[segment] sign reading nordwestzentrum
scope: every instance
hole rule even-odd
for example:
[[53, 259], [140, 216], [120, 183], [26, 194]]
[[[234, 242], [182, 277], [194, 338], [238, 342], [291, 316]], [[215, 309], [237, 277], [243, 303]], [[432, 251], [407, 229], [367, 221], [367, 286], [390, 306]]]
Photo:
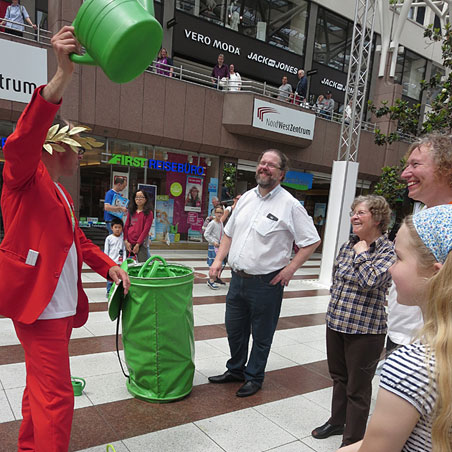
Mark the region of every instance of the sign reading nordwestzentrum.
[[313, 114], [267, 102], [255, 98], [254, 103], [253, 119], [252, 126], [258, 128], [265, 130], [287, 135], [309, 140], [313, 140], [315, 124], [315, 115]]
[[2, 39], [0, 41], [0, 52], [3, 63], [0, 68], [0, 98], [7, 100], [28, 103], [31, 99], [34, 89], [39, 86], [47, 83], [47, 50], [41, 48]]

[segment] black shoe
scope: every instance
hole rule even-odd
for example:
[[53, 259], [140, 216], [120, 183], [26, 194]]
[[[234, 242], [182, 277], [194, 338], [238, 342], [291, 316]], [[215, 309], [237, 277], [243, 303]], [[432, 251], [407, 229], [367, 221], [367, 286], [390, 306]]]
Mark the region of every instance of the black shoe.
[[224, 373], [220, 375], [208, 377], [209, 382], [214, 383], [223, 384], [221, 383], [238, 382], [242, 382], [245, 380], [243, 376], [239, 376], [232, 373], [229, 370]]
[[343, 434], [344, 430], [344, 426], [342, 425], [332, 425], [328, 422], [327, 422], [321, 426], [314, 429], [311, 433], [314, 438], [319, 439], [325, 439], [331, 436], [335, 435], [339, 435]]
[[236, 392], [236, 396], [241, 397], [247, 397], [253, 395], [258, 392], [261, 388], [262, 387], [258, 384], [252, 381], [248, 381], [243, 385], [242, 385], [240, 389]]
[[216, 278], [215, 283], [222, 285], [226, 285], [226, 283], [219, 278]]

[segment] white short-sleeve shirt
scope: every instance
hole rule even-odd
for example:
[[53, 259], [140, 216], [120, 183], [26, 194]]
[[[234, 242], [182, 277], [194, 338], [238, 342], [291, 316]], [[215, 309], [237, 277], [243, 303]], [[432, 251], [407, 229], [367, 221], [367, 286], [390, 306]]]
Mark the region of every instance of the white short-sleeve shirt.
[[229, 251], [228, 262], [233, 270], [241, 270], [251, 274], [267, 274], [285, 267], [290, 261], [293, 243], [302, 248], [318, 242], [320, 238], [311, 218], [299, 201], [279, 185], [266, 195], [262, 197], [257, 187], [245, 193], [239, 200], [225, 228], [225, 234], [232, 238], [231, 246]]

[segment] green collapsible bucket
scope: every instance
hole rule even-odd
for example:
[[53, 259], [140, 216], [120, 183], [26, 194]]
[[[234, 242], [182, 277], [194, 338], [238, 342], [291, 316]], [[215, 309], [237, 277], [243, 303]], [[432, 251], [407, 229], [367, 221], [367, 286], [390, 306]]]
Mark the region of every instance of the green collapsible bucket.
[[131, 285], [128, 294], [124, 297], [122, 285], [113, 287], [109, 295], [109, 313], [111, 320], [118, 319], [122, 310], [122, 337], [125, 359], [129, 373], [127, 384], [128, 391], [135, 397], [143, 400], [155, 402], [167, 402], [179, 399], [190, 393], [192, 389], [194, 373], [194, 330], [192, 296], [194, 277], [194, 269], [178, 264], [168, 264], [159, 256], [152, 256], [145, 264], [136, 264], [129, 259], [122, 264], [122, 268], [129, 274]]

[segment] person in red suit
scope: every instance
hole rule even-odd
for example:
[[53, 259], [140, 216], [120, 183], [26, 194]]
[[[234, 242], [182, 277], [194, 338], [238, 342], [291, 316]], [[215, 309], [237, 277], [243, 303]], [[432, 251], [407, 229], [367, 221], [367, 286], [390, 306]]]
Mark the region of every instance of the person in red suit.
[[80, 47], [73, 33], [73, 27], [65, 26], [51, 39], [58, 65], [57, 70], [49, 84], [37, 88], [19, 120], [15, 131], [8, 139], [4, 148], [5, 163], [3, 174], [4, 182], [1, 201], [6, 235], [0, 245], [0, 315], [11, 318], [18, 337], [24, 349], [27, 375], [22, 404], [23, 419], [19, 432], [18, 451], [55, 452], [68, 451], [74, 403], [70, 372], [68, 345], [72, 328], [82, 326], [88, 318], [88, 299], [82, 288], [81, 275], [82, 262], [86, 263], [97, 272], [118, 284], [122, 281], [126, 294], [130, 285], [128, 275], [83, 234], [75, 217], [73, 202], [69, 194], [58, 182], [61, 177], [73, 175], [77, 169], [81, 157], [74, 146], [63, 142], [57, 143], [55, 148], [61, 152], [47, 152], [44, 147], [48, 131], [61, 104], [62, 95], [70, 82], [75, 67], [69, 58], [69, 53], [78, 52]]

